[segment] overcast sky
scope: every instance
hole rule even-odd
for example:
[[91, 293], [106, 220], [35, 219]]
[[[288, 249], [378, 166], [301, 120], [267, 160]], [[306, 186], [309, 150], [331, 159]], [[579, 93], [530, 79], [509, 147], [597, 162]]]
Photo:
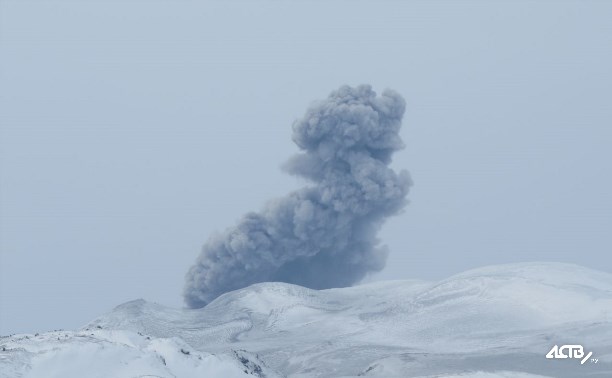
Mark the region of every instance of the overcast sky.
[[564, 261], [612, 272], [612, 124], [612, 2], [378, 1], [252, 1], [160, 1], [97, 2], [85, 1], [0, 1], [0, 334], [78, 327], [125, 301], [141, 298], [179, 308], [184, 277], [209, 235], [232, 225], [247, 211], [260, 209], [265, 202], [304, 184], [282, 173], [279, 166], [298, 149], [291, 141], [291, 123], [302, 115], [311, 101], [324, 98], [340, 85], [370, 83], [377, 92], [392, 87], [408, 100], [402, 135], [408, 147], [394, 156], [394, 167], [408, 169], [414, 181], [407, 210], [387, 223], [379, 235], [391, 250], [386, 269], [367, 280], [422, 278], [433, 281], [478, 266], [521, 261]]

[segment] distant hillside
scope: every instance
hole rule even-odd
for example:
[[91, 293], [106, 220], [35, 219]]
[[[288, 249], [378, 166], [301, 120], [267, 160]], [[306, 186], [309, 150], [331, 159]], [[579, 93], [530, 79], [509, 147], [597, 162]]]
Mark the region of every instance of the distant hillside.
[[[261, 283], [223, 295], [200, 310], [173, 309], [141, 300], [124, 303], [76, 332], [52, 332], [39, 335], [17, 335], [0, 339], [0, 377], [147, 377], [189, 377], [198, 374], [209, 377], [259, 376], [320, 377], [418, 377], [431, 376], [454, 377], [612, 377], [612, 275], [572, 265], [551, 263], [526, 263], [486, 267], [459, 274], [439, 282], [403, 281], [378, 282], [354, 287], [318, 291], [283, 283]], [[581, 364], [579, 359], [545, 359], [552, 345], [579, 344], [597, 360]]]

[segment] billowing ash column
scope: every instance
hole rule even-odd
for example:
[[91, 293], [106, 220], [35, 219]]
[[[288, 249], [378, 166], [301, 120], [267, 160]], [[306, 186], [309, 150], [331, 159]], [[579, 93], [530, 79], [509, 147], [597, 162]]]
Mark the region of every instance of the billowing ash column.
[[345, 86], [332, 93], [327, 99], [312, 106], [293, 126], [293, 140], [302, 151], [286, 164], [286, 171], [308, 179], [312, 184], [271, 202], [260, 212], [246, 214], [235, 226], [208, 240], [196, 261], [187, 274], [184, 294], [187, 305], [194, 308], [202, 307], [223, 293], [260, 282], [277, 281], [292, 283], [316, 289], [349, 286], [361, 280], [367, 273], [381, 270], [385, 265], [387, 250], [379, 244], [376, 234], [385, 219], [399, 212], [406, 203], [405, 197], [411, 184], [407, 171], [396, 173], [389, 166], [392, 154], [404, 146], [398, 134], [406, 104], [399, 94], [386, 89], [379, 97], [368, 85], [354, 88]]

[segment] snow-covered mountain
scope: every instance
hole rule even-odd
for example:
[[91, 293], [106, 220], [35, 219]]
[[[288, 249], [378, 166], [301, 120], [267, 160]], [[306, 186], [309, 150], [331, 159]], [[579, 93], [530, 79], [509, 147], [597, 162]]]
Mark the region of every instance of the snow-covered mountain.
[[[318, 291], [283, 283], [263, 283], [225, 294], [204, 308], [196, 310], [174, 309], [140, 300], [124, 303], [76, 332], [50, 332], [37, 335], [16, 335], [0, 339], [0, 377], [229, 377], [248, 376], [271, 377], [427, 377], [612, 377], [612, 275], [572, 265], [552, 263], [524, 263], [480, 268], [456, 275], [440, 282], [404, 281], [378, 282], [354, 287]], [[583, 365], [580, 358], [546, 359], [546, 354], [555, 345], [583, 345], [585, 354], [594, 353]]]

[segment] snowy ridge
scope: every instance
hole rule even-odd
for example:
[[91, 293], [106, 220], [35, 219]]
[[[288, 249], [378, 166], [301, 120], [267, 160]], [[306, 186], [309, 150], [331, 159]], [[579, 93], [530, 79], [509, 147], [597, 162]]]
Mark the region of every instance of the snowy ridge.
[[65, 331], [57, 331], [33, 335], [19, 335], [2, 339], [2, 354], [0, 358], [0, 377], [118, 377], [184, 377], [207, 376], [235, 378], [248, 376], [275, 377], [278, 375], [266, 371], [253, 356], [242, 351], [235, 351], [231, 354], [214, 355], [196, 350], [179, 338], [153, 338], [144, 334], [121, 330], [105, 330], [98, 327], [75, 332]]
[[[37, 369], [48, 372], [53, 363], [73, 355], [72, 360], [85, 361], [95, 355], [106, 361], [94, 369], [113, 369], [110, 375], [79, 375], [83, 377], [95, 376], [132, 377], [143, 376], [142, 369], [149, 369], [160, 377], [189, 377], [206, 371], [207, 376], [231, 377], [235, 376], [346, 377], [362, 376], [393, 377], [491, 377], [522, 378], [539, 376], [558, 377], [612, 377], [612, 275], [572, 265], [552, 263], [527, 263], [486, 267], [465, 272], [436, 283], [417, 281], [398, 281], [378, 282], [354, 287], [319, 291], [283, 283], [263, 283], [225, 294], [199, 310], [174, 309], [140, 300], [125, 303], [95, 320], [78, 332], [46, 333], [35, 337], [22, 335], [0, 338], [0, 377], [17, 377], [25, 371], [32, 377], [72, 377], [66, 374], [36, 375]], [[599, 360], [582, 365], [575, 359], [551, 360], [544, 356], [554, 344], [581, 344]], [[122, 356], [115, 364], [114, 354]]]

